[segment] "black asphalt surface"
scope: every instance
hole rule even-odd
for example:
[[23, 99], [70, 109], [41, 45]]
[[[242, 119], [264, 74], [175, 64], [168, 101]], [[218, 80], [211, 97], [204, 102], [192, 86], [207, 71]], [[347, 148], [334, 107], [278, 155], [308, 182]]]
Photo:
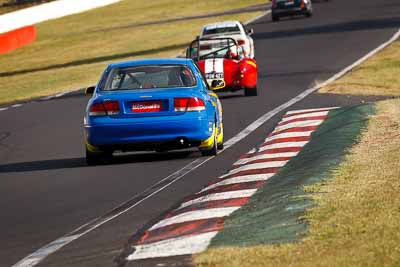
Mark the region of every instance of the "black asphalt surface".
[[[93, 167], [85, 166], [82, 130], [83, 112], [88, 98], [78, 93], [64, 98], [30, 104], [0, 112], [0, 208], [1, 212], [0, 229], [0, 266], [11, 266], [34, 251], [97, 217], [101, 216], [199, 157], [199, 152], [183, 152], [158, 154], [150, 153], [118, 156], [111, 164]], [[390, 38], [400, 27], [400, 4], [398, 0], [333, 0], [326, 2], [315, 3], [313, 18], [288, 18], [276, 23], [271, 23], [269, 15], [252, 24], [255, 31], [256, 57], [259, 67], [259, 97], [245, 97], [239, 93], [223, 95], [225, 136], [227, 140], [265, 113], [291, 99], [318, 81], [325, 80]], [[280, 115], [280, 113], [246, 138], [167, 188], [124, 214], [75, 241], [44, 260], [39, 266], [114, 266], [113, 259], [119, 254], [131, 235], [162, 214], [184, 197], [201, 189], [209, 180], [226, 172], [238, 157], [260, 143], [273, 128]], [[353, 104], [376, 99], [314, 94], [288, 109], [300, 109]], [[129, 263], [125, 266], [155, 266], [156, 261], [148, 261], [141, 264]], [[178, 257], [175, 266], [189, 265], [188, 258]]]

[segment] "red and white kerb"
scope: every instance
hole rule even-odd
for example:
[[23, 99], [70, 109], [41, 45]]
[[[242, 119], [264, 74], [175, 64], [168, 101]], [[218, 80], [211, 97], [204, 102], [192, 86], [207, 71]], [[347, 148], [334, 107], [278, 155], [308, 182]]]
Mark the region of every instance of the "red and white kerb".
[[223, 229], [225, 218], [244, 205], [257, 190], [264, 185], [266, 181], [277, 173], [280, 168], [284, 167], [291, 158], [297, 155], [310, 140], [312, 134], [327, 117], [330, 110], [335, 108], [323, 108], [321, 109], [311, 109], [292, 111], [287, 112], [271, 134], [265, 140], [261, 146], [248, 152], [235, 162], [232, 169], [227, 173], [216, 179], [199, 192], [185, 199], [178, 208], [171, 211], [163, 218], [147, 230], [143, 234], [134, 244], [134, 252], [126, 258], [129, 260], [134, 260], [192, 254], [204, 251], [218, 232]]

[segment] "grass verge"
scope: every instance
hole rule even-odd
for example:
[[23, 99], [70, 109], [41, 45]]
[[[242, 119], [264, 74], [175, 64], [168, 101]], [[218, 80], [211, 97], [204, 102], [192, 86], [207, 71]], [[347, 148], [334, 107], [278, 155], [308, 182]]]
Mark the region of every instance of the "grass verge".
[[269, 243], [278, 243], [298, 240], [306, 230], [306, 223], [299, 218], [304, 214], [305, 209], [313, 206], [310, 196], [304, 192], [302, 186], [314, 184], [323, 180], [329, 172], [331, 167], [338, 164], [342, 159], [348, 149], [357, 141], [361, 128], [365, 127], [368, 115], [372, 113], [374, 109], [369, 105], [362, 105], [354, 107], [338, 109], [330, 112], [328, 117], [324, 122], [312, 135], [312, 139], [302, 150], [298, 156], [294, 158], [262, 187], [250, 200], [246, 205], [225, 220], [224, 229], [212, 240], [211, 247], [226, 246], [226, 245], [251, 246]]
[[[314, 207], [296, 214], [297, 223], [306, 222], [309, 226], [306, 233], [302, 227], [290, 232], [295, 224], [292, 218], [275, 225], [282, 229], [277, 238], [266, 230], [264, 236], [268, 239], [259, 238], [262, 242], [278, 244], [255, 244], [243, 242], [234, 243], [213, 241], [216, 246], [199, 255], [194, 255], [194, 263], [198, 266], [275, 266], [400, 266], [400, 194], [400, 102], [398, 98], [374, 103], [375, 114], [369, 117], [367, 128], [363, 130], [359, 142], [353, 145], [343, 160], [334, 161], [322, 177], [322, 182], [303, 186], [299, 184], [298, 189], [313, 200]], [[400, 96], [400, 81], [398, 77], [400, 57], [400, 41], [373, 57], [349, 74], [331, 85], [322, 89], [319, 93]], [[305, 165], [297, 167], [309, 168], [310, 174], [316, 163], [312, 161]], [[300, 240], [285, 238], [285, 236], [293, 237], [293, 233], [299, 234]], [[239, 231], [236, 236], [240, 241], [242, 237]], [[277, 219], [272, 216], [266, 224]], [[336, 145], [336, 141], [332, 138], [331, 145]], [[311, 206], [305, 202], [307, 208]], [[252, 219], [258, 219], [255, 215]], [[263, 226], [267, 230], [269, 226]], [[338, 140], [342, 137], [337, 135]]]
[[[0, 104], [52, 94], [63, 91], [84, 87], [95, 83], [104, 67], [111, 62], [147, 57], [166, 57], [176, 55], [198, 34], [203, 24], [221, 20], [235, 19], [244, 21], [261, 13], [260, 11], [234, 14], [223, 16], [211, 16], [206, 18], [185, 20], [172, 22], [167, 22], [163, 20], [211, 13], [236, 9], [266, 2], [259, 0], [224, 0], [220, 1], [170, 0], [139, 1], [125, 0], [115, 4], [83, 13], [37, 24], [37, 40], [31, 44], [4, 55], [0, 55]], [[147, 25], [146, 22], [161, 22]]]
[[350, 74], [338, 80], [319, 90], [320, 93], [344, 94], [349, 95], [364, 95], [387, 96], [400, 96], [400, 41], [397, 41], [362, 64], [354, 69]]

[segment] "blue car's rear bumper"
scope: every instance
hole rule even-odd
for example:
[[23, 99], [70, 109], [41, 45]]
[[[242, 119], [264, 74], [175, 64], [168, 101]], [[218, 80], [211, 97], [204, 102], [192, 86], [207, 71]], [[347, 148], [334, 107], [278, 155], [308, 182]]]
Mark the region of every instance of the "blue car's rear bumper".
[[[167, 149], [173, 149], [182, 147], [197, 146], [204, 140], [210, 137], [212, 133], [213, 122], [209, 122], [206, 115], [197, 117], [191, 116], [173, 116], [162, 118], [148, 118], [141, 120], [120, 120], [113, 123], [111, 118], [107, 122], [97, 123], [93, 123], [89, 125], [85, 125], [85, 133], [86, 139], [89, 144], [103, 149], [116, 150], [140, 150], [164, 148]], [[183, 138], [184, 144], [179, 143]]]

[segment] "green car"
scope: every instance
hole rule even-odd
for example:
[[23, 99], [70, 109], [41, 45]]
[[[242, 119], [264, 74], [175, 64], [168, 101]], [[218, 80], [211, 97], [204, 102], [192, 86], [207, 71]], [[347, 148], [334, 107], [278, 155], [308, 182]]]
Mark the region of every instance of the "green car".
[[278, 21], [281, 17], [285, 16], [300, 15], [304, 15], [308, 17], [312, 17], [312, 5], [311, 0], [272, 0], [271, 12], [272, 20], [273, 21]]

